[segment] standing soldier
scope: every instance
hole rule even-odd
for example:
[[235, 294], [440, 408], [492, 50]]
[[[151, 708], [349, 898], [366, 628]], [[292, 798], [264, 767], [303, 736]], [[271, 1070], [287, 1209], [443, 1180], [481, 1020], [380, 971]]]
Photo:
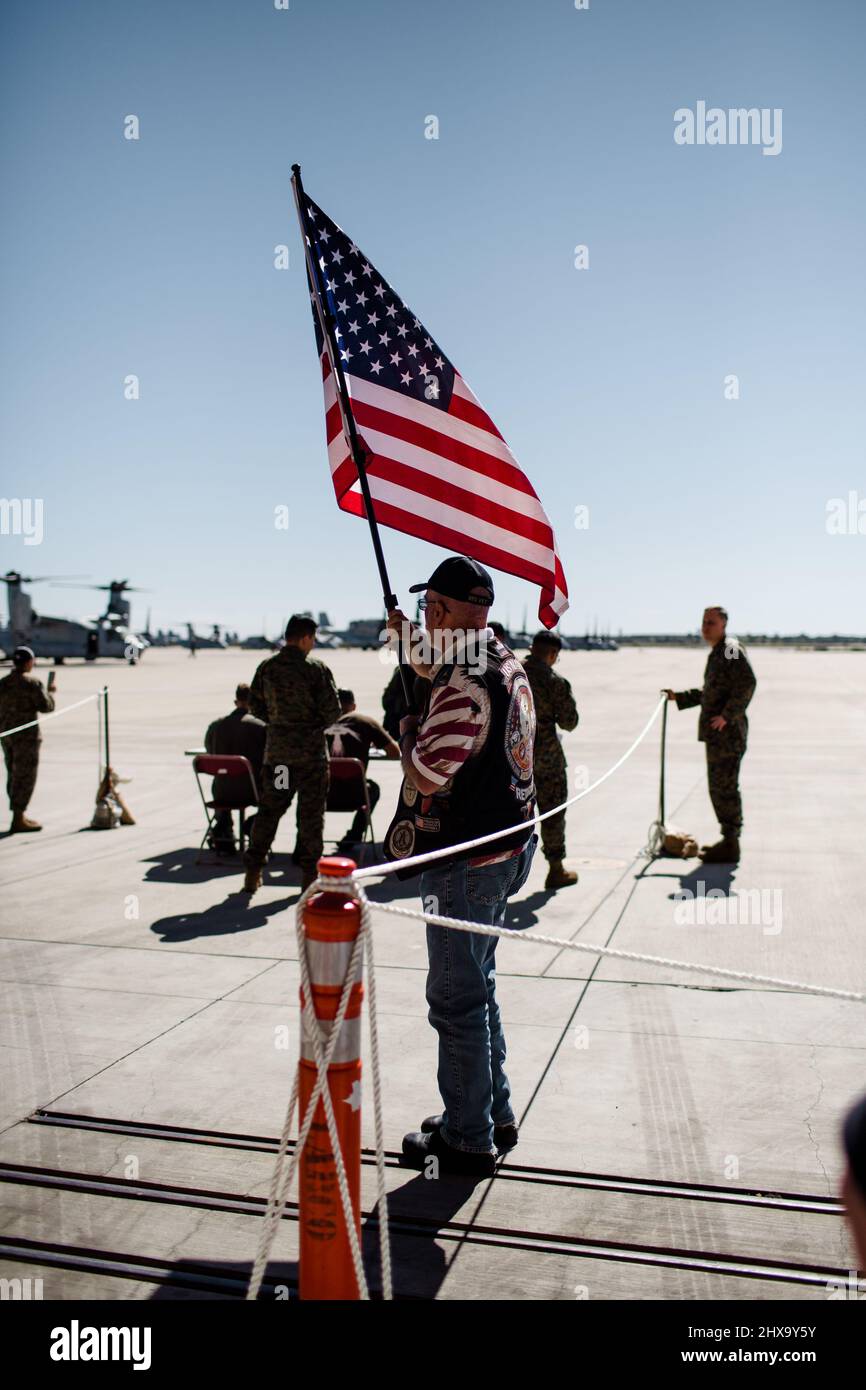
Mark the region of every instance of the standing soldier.
[[[25, 812], [34, 792], [37, 777], [41, 736], [38, 724], [2, 739], [7, 772], [7, 792], [12, 812], [11, 833], [41, 831], [42, 825], [26, 817]], [[45, 691], [41, 682], [30, 675], [34, 665], [34, 653], [29, 647], [19, 646], [13, 653], [13, 671], [0, 681], [0, 731], [31, 722], [40, 713], [51, 713], [55, 707], [53, 696]]]
[[293, 615], [287, 624], [285, 647], [259, 665], [251, 685], [250, 712], [268, 724], [260, 800], [245, 861], [244, 891], [253, 894], [261, 884], [263, 867], [281, 818], [298, 792], [297, 835], [294, 858], [302, 872], [302, 885], [305, 889], [316, 877], [318, 860], [322, 853], [324, 816], [329, 778], [328, 758], [325, 729], [340, 716], [340, 705], [331, 669], [309, 655], [315, 644], [317, 624], [311, 617]]
[[723, 607], [715, 606], [704, 610], [701, 635], [711, 647], [705, 670], [703, 687], [680, 692], [667, 689], [664, 693], [682, 709], [701, 705], [697, 738], [705, 743], [710, 798], [720, 823], [722, 839], [714, 845], [702, 847], [701, 856], [704, 863], [738, 863], [740, 855], [739, 840], [742, 828], [742, 806], [739, 784], [740, 765], [747, 745], [748, 723], [746, 709], [756, 689], [756, 679], [743, 647], [736, 638], [726, 636], [728, 613]]
[[[562, 647], [561, 639], [553, 633], [542, 629], [535, 636], [524, 666], [534, 697], [537, 724], [535, 737], [534, 766], [538, 810], [542, 813], [566, 800], [568, 796], [567, 764], [556, 726], [571, 732], [577, 725], [579, 716], [569, 681], [552, 670]], [[540, 823], [542, 848], [549, 865], [545, 889], [554, 890], [577, 883], [578, 874], [565, 869], [563, 862], [566, 853], [565, 836], [565, 810]]]

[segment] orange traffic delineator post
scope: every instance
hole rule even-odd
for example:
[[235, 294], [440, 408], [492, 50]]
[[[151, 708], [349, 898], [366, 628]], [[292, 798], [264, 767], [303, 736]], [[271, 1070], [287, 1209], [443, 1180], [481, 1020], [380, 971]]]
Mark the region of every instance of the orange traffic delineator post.
[[[360, 1294], [323, 1101], [320, 1096], [299, 1165], [299, 1216], [300, 1226], [299, 1295], [305, 1300], [357, 1300]], [[321, 1032], [327, 1034], [336, 1017], [352, 953], [362, 923], [359, 902], [344, 892], [323, 890], [315, 893], [304, 903], [303, 916], [312, 1005]], [[351, 1201], [352, 1217], [360, 1243], [361, 1119], [361, 1013], [363, 990], [359, 968], [328, 1070], [327, 1081]], [[302, 1026], [299, 1084], [300, 1121], [302, 1125], [315, 1086], [317, 1071], [313, 1047], [304, 1012], [304, 994], [301, 988]], [[326, 856], [317, 862], [320, 877], [346, 877], [357, 867], [352, 859]]]

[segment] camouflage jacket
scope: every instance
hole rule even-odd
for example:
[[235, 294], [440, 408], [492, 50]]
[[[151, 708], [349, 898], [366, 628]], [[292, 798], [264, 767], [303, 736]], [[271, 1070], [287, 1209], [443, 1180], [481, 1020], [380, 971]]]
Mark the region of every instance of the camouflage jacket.
[[266, 765], [294, 764], [327, 759], [325, 729], [339, 717], [341, 710], [332, 672], [325, 664], [304, 654], [297, 646], [287, 646], [260, 664], [251, 683], [250, 712], [267, 723], [265, 758]]
[[[698, 729], [699, 740], [733, 752], [743, 752], [747, 746], [748, 724], [746, 709], [756, 689], [756, 679], [743, 646], [733, 637], [725, 637], [712, 648], [706, 664], [703, 687], [676, 693], [676, 702], [679, 709], [701, 705]], [[720, 714], [728, 721], [726, 728], [720, 731], [711, 729], [710, 720]]]
[[535, 745], [536, 753], [544, 753], [559, 748], [559, 740], [556, 732], [557, 726], [569, 732], [577, 726], [579, 717], [569, 681], [555, 672], [550, 665], [530, 653], [522, 664], [533, 692], [536, 714], [536, 726]]
[[[45, 691], [41, 681], [29, 675], [14, 670], [0, 681], [0, 731], [30, 722], [40, 713], [51, 713], [55, 707], [54, 697]], [[17, 741], [41, 742], [41, 734], [38, 724], [14, 736]]]

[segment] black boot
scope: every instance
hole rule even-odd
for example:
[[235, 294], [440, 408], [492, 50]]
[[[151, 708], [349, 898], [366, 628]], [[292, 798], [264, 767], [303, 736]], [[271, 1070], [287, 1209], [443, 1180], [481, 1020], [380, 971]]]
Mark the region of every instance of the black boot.
[[[514, 1148], [518, 1142], [518, 1128], [514, 1122], [502, 1125], [494, 1125], [493, 1132], [493, 1141], [497, 1152], [501, 1154]], [[426, 1117], [421, 1123], [421, 1133], [431, 1133], [441, 1128], [445, 1117], [441, 1114]]]
[[469, 1152], [452, 1147], [442, 1137], [437, 1129], [429, 1133], [414, 1132], [404, 1136], [402, 1147], [404, 1165], [424, 1171], [429, 1158], [436, 1157], [441, 1173], [465, 1177], [490, 1177], [494, 1175], [496, 1162], [494, 1153]]
[[701, 858], [704, 863], [729, 864], [738, 864], [740, 857], [740, 849], [738, 837], [730, 836], [725, 836], [722, 840], [711, 846], [702, 849]]

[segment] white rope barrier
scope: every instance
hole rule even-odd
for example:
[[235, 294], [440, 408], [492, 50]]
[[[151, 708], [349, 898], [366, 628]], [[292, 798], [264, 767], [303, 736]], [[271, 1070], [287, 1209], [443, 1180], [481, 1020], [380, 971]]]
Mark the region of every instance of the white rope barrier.
[[[408, 908], [397, 904], [369, 903], [362, 880], [460, 853], [503, 836], [501, 831], [423, 855], [354, 871], [349, 877], [317, 879], [302, 893], [296, 908], [296, 928], [306, 1016], [313, 1043], [317, 1072], [315, 1085], [293, 1154], [287, 1165], [287, 1151], [299, 1086], [297, 1069], [276, 1160], [262, 1232], [247, 1297], [254, 1300], [258, 1295], [289, 1190], [320, 1098], [323, 1104], [335, 1162], [341, 1200], [361, 1300], [369, 1297], [327, 1080], [327, 1071], [357, 973], [360, 946], [363, 942], [368, 964], [368, 1013], [370, 1030], [382, 1290], [384, 1299], [393, 1298], [381, 1100], [381, 1077], [371, 920], [373, 910], [455, 930], [627, 961], [825, 998], [866, 1003], [866, 994], [787, 979], [565, 939], [538, 932], [487, 925]], [[304, 902], [321, 887], [350, 894], [360, 903], [361, 922], [341, 994], [340, 1005], [330, 1035], [324, 1039], [312, 1008], [303, 918]], [[584, 797], [608, 779], [643, 741], [665, 704], [663, 696], [646, 725], [626, 751], [595, 783], [554, 809], [534, 818], [535, 825]]]
[[650, 731], [665, 703], [666, 696], [660, 700], [646, 724], [632, 744], [610, 768], [588, 787], [557, 806], [543, 813], [536, 813], [534, 818], [502, 830], [492, 832], [484, 836], [429, 852], [359, 869], [354, 872], [353, 878], [357, 880], [373, 876], [387, 875], [409, 867], [415, 867], [443, 858], [462, 854], [466, 851], [530, 828], [559, 813], [582, 799], [604, 783], [631, 755]]
[[[530, 944], [541, 944], [624, 960], [698, 973], [744, 983], [752, 983], [807, 994], [866, 1003], [866, 994], [753, 973], [736, 971], [703, 963], [668, 958], [559, 938], [529, 930], [493, 927], [462, 919], [448, 918], [391, 904], [374, 903], [375, 911], [404, 916], [455, 930], [502, 937]], [[352, 878], [339, 879], [328, 877], [328, 889], [344, 887], [351, 891]]]
[[[365, 942], [368, 964], [368, 1011], [371, 1045], [371, 1069], [374, 1103], [377, 1197], [383, 1299], [393, 1298], [381, 1102], [381, 1076], [371, 921], [373, 909], [453, 930], [583, 952], [587, 954], [652, 965], [821, 997], [866, 1003], [866, 994], [709, 965], [570, 940], [536, 932], [487, 925], [389, 904], [370, 903], [356, 874], [344, 878], [318, 879], [303, 892], [297, 904], [296, 922], [305, 1011], [313, 1041], [317, 1072], [316, 1082], [294, 1151], [286, 1169], [287, 1151], [298, 1091], [297, 1069], [276, 1159], [260, 1242], [247, 1295], [253, 1301], [258, 1295], [285, 1204], [319, 1097], [323, 1102], [336, 1168], [344, 1219], [349, 1236], [359, 1293], [363, 1301], [369, 1297], [327, 1081], [327, 1068], [343, 1021], [351, 988], [356, 978], [359, 943]], [[303, 903], [322, 886], [354, 896], [361, 907], [361, 924], [347, 972], [336, 1018], [323, 1052], [318, 1021], [313, 1014], [303, 921]]]
[[48, 720], [68, 713], [93, 700], [100, 700], [104, 692], [101, 690], [61, 709], [42, 715], [35, 719], [19, 726], [0, 732], [0, 739], [10, 736], [28, 728], [33, 727]]

